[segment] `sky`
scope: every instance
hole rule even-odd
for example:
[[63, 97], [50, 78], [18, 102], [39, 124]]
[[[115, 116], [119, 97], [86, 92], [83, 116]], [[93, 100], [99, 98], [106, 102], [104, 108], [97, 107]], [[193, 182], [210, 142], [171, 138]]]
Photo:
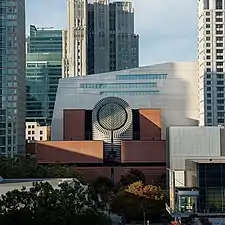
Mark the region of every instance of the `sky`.
[[[197, 59], [197, 0], [132, 0], [135, 11], [135, 32], [140, 35], [140, 65], [142, 66], [157, 63], [176, 61], [193, 61]], [[26, 20], [27, 34], [29, 31], [28, 29], [30, 24], [34, 24], [38, 27], [52, 27], [62, 29], [66, 28], [66, 0], [26, 0]]]

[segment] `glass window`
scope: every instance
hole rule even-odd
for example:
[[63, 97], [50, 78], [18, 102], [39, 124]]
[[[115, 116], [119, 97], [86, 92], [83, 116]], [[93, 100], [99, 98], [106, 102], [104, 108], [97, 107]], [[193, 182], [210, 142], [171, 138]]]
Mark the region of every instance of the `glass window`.
[[223, 9], [223, 5], [222, 0], [216, 0], [216, 9]]

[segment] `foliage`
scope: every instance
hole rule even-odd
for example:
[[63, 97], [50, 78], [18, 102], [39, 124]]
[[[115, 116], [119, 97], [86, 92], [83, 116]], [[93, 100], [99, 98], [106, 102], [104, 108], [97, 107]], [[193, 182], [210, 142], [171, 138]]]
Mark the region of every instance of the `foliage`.
[[141, 181], [137, 181], [130, 185], [124, 190], [120, 190], [112, 201], [111, 206], [113, 212], [123, 215], [126, 219], [131, 220], [142, 220], [143, 218], [143, 214], [145, 213], [146, 214], [146, 218], [153, 219], [159, 218], [161, 213], [164, 208], [165, 203], [164, 196], [163, 192], [161, 188], [153, 185], [146, 185]]
[[81, 180], [81, 175], [76, 171], [75, 167], [71, 167], [62, 165], [40, 165], [33, 159], [28, 159], [24, 157], [10, 158], [4, 157], [0, 157], [0, 175], [4, 178], [58, 178], [79, 177]]
[[145, 175], [140, 171], [136, 169], [131, 169], [129, 172], [124, 175], [122, 175], [120, 180], [119, 185], [121, 187], [125, 187], [137, 181], [143, 181], [145, 184]]
[[59, 188], [55, 189], [48, 183], [34, 183], [32, 187], [28, 190], [24, 188], [21, 190], [17, 190], [11, 191], [2, 196], [0, 200], [0, 224], [9, 225], [13, 224], [36, 225], [42, 224], [55, 225], [61, 224], [82, 225], [90, 224], [107, 225], [111, 223], [108, 218], [99, 207], [98, 199], [87, 185], [81, 184], [78, 180], [74, 180], [72, 185], [68, 183], [63, 183], [59, 185]]
[[112, 197], [113, 195], [114, 187], [112, 182], [109, 178], [103, 177], [99, 177], [93, 182], [92, 186], [96, 193], [97, 194], [99, 194], [103, 202], [108, 203]]

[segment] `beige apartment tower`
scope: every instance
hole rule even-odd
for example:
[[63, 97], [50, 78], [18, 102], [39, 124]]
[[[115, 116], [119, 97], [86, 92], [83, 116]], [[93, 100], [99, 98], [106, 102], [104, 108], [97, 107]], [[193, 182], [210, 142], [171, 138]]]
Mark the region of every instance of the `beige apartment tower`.
[[139, 66], [139, 36], [134, 33], [134, 10], [130, 1], [118, 1], [96, 0], [89, 2], [86, 0], [67, 0], [67, 15], [68, 24], [67, 29], [63, 31], [63, 48], [62, 71], [63, 77], [83, 76], [85, 75], [127, 69], [134, 68]]

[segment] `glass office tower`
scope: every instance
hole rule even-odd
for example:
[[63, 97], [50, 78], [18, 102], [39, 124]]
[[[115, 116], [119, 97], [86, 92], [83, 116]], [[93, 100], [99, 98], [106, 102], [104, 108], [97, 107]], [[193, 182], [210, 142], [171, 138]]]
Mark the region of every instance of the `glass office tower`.
[[26, 107], [25, 103], [26, 99], [25, 86], [25, 0], [16, 0], [12, 1], [6, 0], [1, 0], [0, 3], [0, 155], [13, 156], [17, 154], [23, 154], [25, 151], [25, 111]]
[[37, 122], [41, 125], [51, 125], [51, 121], [53, 112], [57, 89], [59, 79], [63, 76], [61, 75], [62, 47], [62, 31], [49, 28], [37, 28], [31, 24], [30, 29], [30, 36], [28, 39], [29, 44], [26, 65], [26, 81], [27, 103], [27, 107], [26, 122]]

